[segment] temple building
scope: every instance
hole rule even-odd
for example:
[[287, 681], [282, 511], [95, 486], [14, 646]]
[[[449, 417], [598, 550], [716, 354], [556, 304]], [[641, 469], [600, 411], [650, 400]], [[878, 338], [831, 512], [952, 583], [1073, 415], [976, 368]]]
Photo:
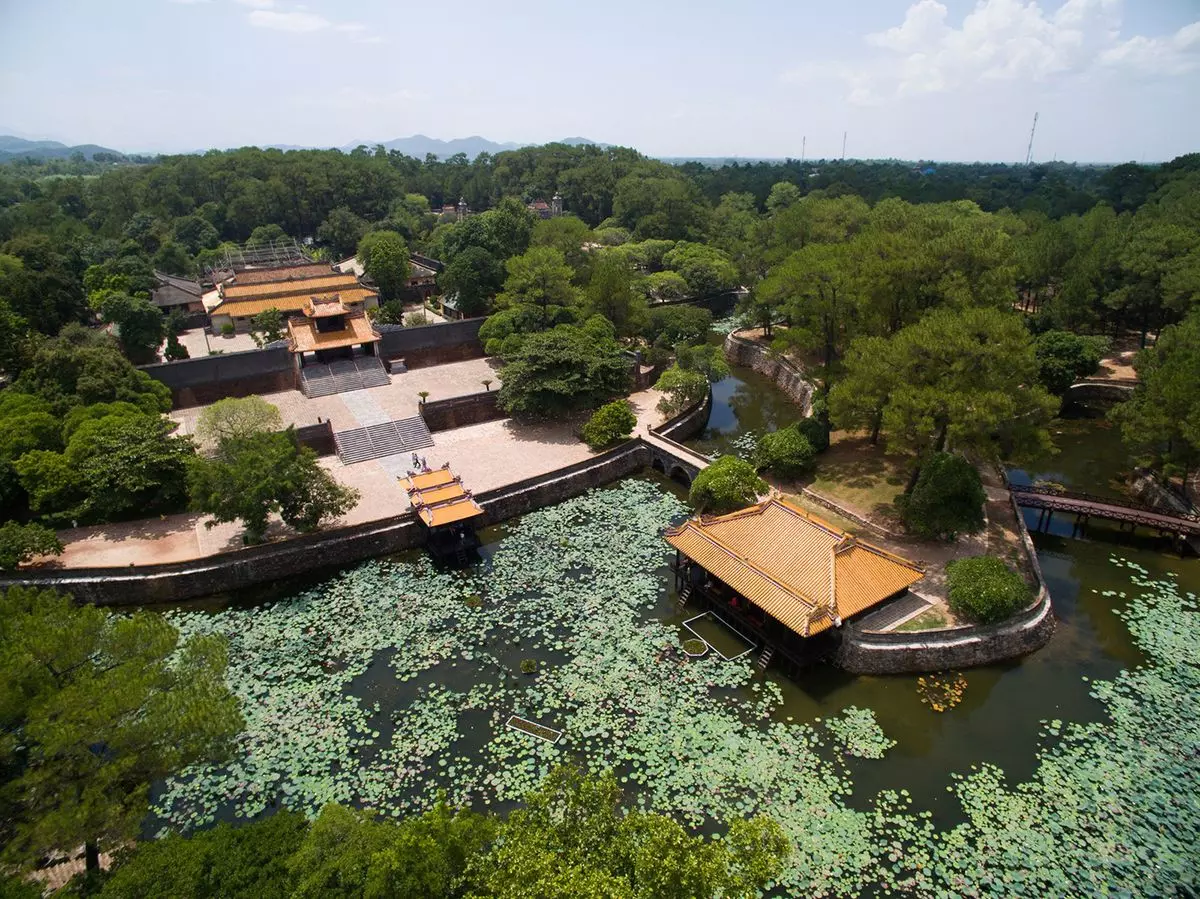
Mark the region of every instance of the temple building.
[[407, 492], [414, 510], [427, 530], [427, 547], [436, 558], [443, 561], [453, 560], [463, 565], [481, 544], [473, 526], [474, 520], [486, 513], [474, 499], [470, 491], [464, 488], [460, 477], [450, 471], [448, 464], [439, 469], [415, 474], [399, 479]]
[[331, 362], [343, 358], [352, 358], [356, 355], [377, 356], [381, 335], [374, 330], [364, 311], [350, 309], [340, 299], [338, 294], [307, 297], [301, 309], [301, 315], [287, 319], [288, 338], [291, 350], [296, 356], [297, 365], [300, 369], [307, 364]]
[[357, 312], [378, 306], [380, 296], [375, 288], [364, 283], [354, 274], [336, 271], [331, 265], [320, 263], [308, 263], [274, 268], [237, 271], [204, 296], [204, 303], [215, 334], [231, 323], [237, 331], [248, 331], [252, 317], [269, 309], [279, 309], [285, 316], [303, 313], [314, 301], [321, 302], [336, 299], [349, 312]]
[[768, 659], [777, 652], [796, 668], [810, 663], [829, 650], [832, 633], [845, 622], [902, 593], [924, 576], [920, 566], [872, 545], [783, 500], [771, 498], [746, 509], [724, 515], [695, 518], [665, 532], [666, 539], [676, 550], [676, 586], [680, 596], [712, 610], [718, 618], [725, 619], [737, 630], [753, 636]]
[[[406, 301], [425, 302], [437, 293], [437, 276], [445, 267], [440, 261], [413, 253], [409, 253], [409, 274], [401, 294], [401, 299]], [[365, 276], [364, 268], [357, 256], [351, 256], [335, 264], [334, 268], [341, 273], [351, 273], [360, 278]]]

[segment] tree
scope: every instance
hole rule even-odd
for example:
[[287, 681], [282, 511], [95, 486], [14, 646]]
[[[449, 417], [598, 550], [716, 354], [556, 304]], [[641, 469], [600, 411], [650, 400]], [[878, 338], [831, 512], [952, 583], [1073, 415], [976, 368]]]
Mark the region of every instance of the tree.
[[628, 400], [620, 399], [604, 405], [597, 410], [583, 427], [581, 434], [584, 441], [594, 450], [598, 450], [628, 438], [637, 424], [637, 416]]
[[83, 421], [71, 435], [62, 454], [39, 450], [23, 454], [14, 466], [29, 497], [31, 508], [51, 522], [106, 522], [178, 510], [185, 499], [186, 463], [195, 453], [191, 438], [174, 436], [175, 424], [160, 416], [122, 411]]
[[155, 361], [157, 349], [162, 342], [164, 334], [164, 320], [161, 310], [144, 297], [134, 297], [124, 293], [110, 293], [104, 300], [101, 310], [104, 320], [115, 325], [122, 348], [131, 361], [138, 363]]
[[282, 311], [276, 308], [270, 308], [254, 315], [251, 319], [250, 326], [250, 332], [257, 346], [264, 347], [271, 343], [285, 339], [287, 331], [286, 319]]
[[703, 233], [708, 210], [701, 195], [694, 184], [673, 172], [654, 169], [631, 173], [617, 182], [613, 202], [613, 213], [622, 225], [632, 230], [637, 238], [696, 239]]
[[579, 292], [572, 284], [573, 270], [566, 263], [561, 252], [550, 247], [534, 247], [522, 255], [511, 257], [506, 263], [507, 276], [502, 293], [496, 297], [496, 308], [503, 309], [520, 305], [532, 306], [540, 310], [547, 323], [552, 318], [554, 307], [570, 307], [578, 304]]
[[339, 484], [318, 464], [316, 454], [298, 443], [293, 429], [283, 432], [255, 432], [221, 440], [214, 458], [195, 457], [189, 466], [188, 487], [193, 509], [213, 515], [214, 523], [241, 520], [245, 528], [244, 542], [250, 544], [263, 542], [270, 514], [279, 512], [288, 524], [304, 532], [316, 529], [324, 518], [342, 515], [356, 504], [360, 494]]
[[154, 256], [153, 260], [154, 268], [170, 274], [189, 276], [196, 272], [196, 265], [192, 257], [183, 246], [172, 241], [164, 242]]
[[949, 606], [956, 615], [979, 624], [989, 624], [1005, 620], [1029, 604], [1032, 598], [1030, 589], [1021, 576], [998, 558], [989, 555], [950, 561], [946, 567], [947, 573]]
[[505, 269], [503, 263], [487, 250], [477, 246], [469, 246], [459, 253], [445, 267], [437, 280], [446, 294], [455, 296], [457, 309], [465, 315], [476, 315], [487, 311], [492, 297], [501, 289], [505, 278]]
[[[847, 430], [870, 430], [880, 423], [891, 447], [924, 456], [927, 452], [944, 450], [947, 445], [991, 451], [998, 447], [1009, 453], [1033, 452], [1048, 445], [1047, 425], [1060, 405], [1037, 381], [1037, 364], [1031, 337], [1016, 313], [979, 308], [962, 311], [939, 309], [887, 339], [852, 344], [844, 377], [833, 387], [828, 402], [834, 427]], [[915, 484], [919, 465], [909, 489]]]
[[173, 226], [174, 242], [178, 245], [182, 246], [187, 253], [194, 256], [202, 250], [216, 248], [220, 241], [220, 235], [218, 231], [211, 223], [201, 216], [193, 214], [176, 219]]
[[234, 826], [226, 822], [185, 836], [172, 834], [157, 839], [140, 841], [131, 851], [120, 855], [101, 895], [106, 899], [184, 899], [188, 897], [226, 897], [230, 899], [255, 899], [267, 896], [291, 896], [296, 882], [289, 865], [310, 827], [304, 815], [284, 809], [255, 821]]
[[560, 325], [549, 331], [527, 335], [518, 351], [506, 357], [506, 363], [500, 374], [499, 405], [511, 414], [540, 418], [562, 417], [587, 409], [593, 409], [629, 390], [629, 367], [611, 332], [611, 325], [593, 318], [583, 326]]
[[247, 246], [254, 247], [268, 245], [276, 242], [288, 240], [289, 235], [280, 225], [273, 223], [254, 227], [247, 241]]
[[660, 411], [669, 416], [677, 414], [699, 403], [709, 392], [709, 380], [702, 372], [685, 370], [677, 364], [664, 370], [654, 387], [663, 394], [657, 406]]
[[395, 232], [385, 231], [376, 231], [368, 234], [360, 241], [358, 253], [364, 267], [365, 274], [370, 277], [379, 288], [382, 302], [399, 299], [410, 274], [409, 252], [401, 236]]
[[659, 302], [670, 300], [682, 299], [688, 296], [690, 289], [686, 280], [678, 272], [670, 271], [653, 272], [635, 283], [635, 288], [649, 298]]
[[685, 371], [698, 372], [710, 383], [716, 383], [730, 376], [731, 370], [725, 358], [722, 347], [711, 344], [702, 344], [691, 346], [681, 344], [676, 347], [676, 365]]
[[332, 209], [316, 232], [317, 239], [331, 248], [339, 259], [355, 254], [359, 243], [370, 227], [367, 221], [353, 212], [346, 206], [340, 206]]
[[133, 840], [148, 812], [151, 785], [191, 764], [222, 762], [242, 724], [236, 700], [224, 682], [225, 644], [216, 636], [193, 637], [180, 646], [176, 630], [159, 615], [141, 611], [118, 616], [49, 591], [11, 588], [0, 596], [0, 733], [0, 759], [10, 775], [3, 792], [6, 853], [10, 862], [24, 863], [84, 842], [88, 871], [98, 872], [100, 846]]
[[24, 364], [28, 351], [29, 327], [24, 318], [14, 312], [6, 300], [0, 297], [0, 372], [16, 375]]
[[586, 315], [602, 315], [613, 324], [618, 335], [627, 337], [636, 334], [645, 323], [647, 313], [646, 304], [632, 289], [632, 273], [626, 260], [618, 253], [608, 251], [600, 254], [595, 261], [585, 294]]
[[796, 185], [790, 182], [783, 181], [773, 185], [767, 198], [766, 205], [768, 213], [774, 215], [798, 203], [802, 198], [802, 193]]
[[577, 272], [584, 267], [589, 255], [583, 246], [592, 238], [591, 231], [586, 224], [576, 216], [568, 214], [537, 221], [533, 228], [529, 245], [533, 247], [551, 247], [562, 253], [565, 261]]
[[693, 345], [703, 341], [711, 329], [713, 314], [704, 308], [685, 305], [650, 307], [647, 323], [642, 332], [642, 336], [650, 343], [665, 347], [673, 347], [679, 344]]
[[0, 529], [0, 570], [14, 570], [21, 564], [29, 561], [38, 555], [61, 555], [64, 546], [52, 530], [36, 523], [23, 524], [13, 521], [7, 521]]
[[767, 492], [767, 485], [757, 474], [751, 464], [735, 456], [722, 456], [698, 473], [690, 488], [689, 501], [698, 513], [723, 513], [746, 507], [756, 502], [758, 495]]
[[663, 264], [670, 270], [676, 271], [685, 279], [692, 294], [700, 295], [736, 287], [739, 279], [737, 268], [726, 253], [713, 247], [695, 243], [681, 242], [663, 256]]
[[759, 469], [768, 468], [783, 478], [794, 479], [802, 474], [810, 468], [816, 455], [816, 450], [807, 437], [803, 435], [797, 426], [792, 425], [767, 434], [760, 441], [755, 452], [755, 464]]
[[1121, 427], [1123, 440], [1141, 462], [1169, 474], [1183, 473], [1184, 479], [1200, 459], [1200, 378], [1200, 310], [1196, 310], [1180, 324], [1164, 328], [1155, 345], [1140, 352], [1134, 362], [1140, 380], [1129, 400], [1114, 407], [1108, 415]]
[[1105, 338], [1081, 336], [1065, 331], [1051, 330], [1038, 335], [1035, 341], [1035, 353], [1039, 368], [1039, 379], [1049, 392], [1061, 396], [1073, 384], [1079, 380], [1095, 373], [1109, 345]]
[[166, 345], [163, 352], [164, 358], [168, 361], [176, 361], [189, 358], [190, 354], [186, 347], [182, 344], [175, 333], [168, 334]]
[[923, 539], [952, 541], [961, 533], [974, 533], [982, 529], [985, 523], [983, 507], [987, 499], [979, 473], [973, 465], [961, 456], [949, 453], [939, 452], [931, 455], [924, 463], [912, 492], [897, 499], [906, 530]]
[[196, 435], [203, 443], [214, 447], [227, 440], [236, 440], [260, 433], [277, 431], [282, 428], [282, 420], [277, 407], [258, 396], [249, 396], [241, 398], [224, 398], [204, 408], [196, 422]]

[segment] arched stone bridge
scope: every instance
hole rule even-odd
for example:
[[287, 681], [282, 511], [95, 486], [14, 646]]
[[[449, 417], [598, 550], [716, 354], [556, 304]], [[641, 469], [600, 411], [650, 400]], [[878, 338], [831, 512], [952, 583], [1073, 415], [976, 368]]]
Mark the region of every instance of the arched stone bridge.
[[1119, 402], [1129, 398], [1137, 384], [1137, 380], [1127, 379], [1085, 379], [1071, 385], [1063, 395], [1064, 402]]
[[664, 437], [650, 429], [641, 436], [650, 453], [650, 467], [689, 487], [699, 472], [711, 462], [711, 458], [669, 438]]

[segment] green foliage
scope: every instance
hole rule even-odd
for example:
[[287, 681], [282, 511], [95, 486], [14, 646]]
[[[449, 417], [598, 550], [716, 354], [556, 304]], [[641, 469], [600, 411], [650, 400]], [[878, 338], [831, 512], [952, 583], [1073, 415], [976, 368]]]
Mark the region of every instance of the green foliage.
[[699, 472], [690, 488], [689, 501], [698, 513], [723, 513], [746, 507], [756, 502], [757, 496], [767, 491], [767, 485], [757, 474], [753, 465], [735, 456], [722, 456]]
[[43, 342], [34, 353], [30, 362], [12, 387], [15, 392], [36, 395], [47, 401], [55, 414], [62, 415], [74, 406], [117, 401], [131, 402], [146, 412], [164, 412], [170, 409], [170, 388], [135, 369], [110, 341], [79, 344], [65, 338]]
[[875, 431], [882, 425], [891, 447], [917, 452], [943, 449], [946, 445], [987, 450], [996, 445], [1008, 453], [1034, 451], [1049, 445], [1046, 426], [1058, 409], [1059, 402], [1037, 383], [1038, 368], [1030, 335], [1016, 314], [989, 309], [971, 309], [961, 312], [941, 308], [928, 314], [919, 323], [904, 328], [890, 339], [862, 338], [852, 346], [846, 361], [846, 376], [833, 387], [829, 397], [830, 418], [837, 429]]
[[649, 343], [664, 347], [674, 347], [680, 344], [693, 345], [702, 342], [712, 326], [712, 314], [707, 309], [685, 305], [653, 307], [649, 310], [648, 321], [642, 334]]
[[637, 418], [630, 403], [624, 399], [619, 399], [600, 407], [583, 426], [581, 435], [584, 441], [594, 450], [601, 449], [628, 438], [637, 424]]
[[611, 334], [611, 326], [592, 318], [584, 326], [560, 325], [552, 330], [528, 335], [514, 353], [506, 355], [506, 363], [500, 374], [499, 404], [510, 414], [541, 418], [559, 417], [598, 407], [629, 390], [629, 372], [627, 363]]
[[13, 521], [8, 521], [0, 527], [0, 570], [14, 570], [22, 563], [27, 562], [39, 555], [60, 555], [64, 549], [54, 531], [36, 523], [23, 524]]
[[764, 435], [758, 444], [755, 454], [755, 464], [760, 469], [766, 468], [784, 478], [794, 479], [808, 470], [812, 465], [816, 455], [816, 449], [796, 424]]
[[216, 637], [193, 637], [180, 645], [177, 632], [159, 615], [143, 612], [117, 616], [48, 591], [11, 588], [0, 596], [0, 714], [4, 737], [0, 749], [5, 771], [4, 799], [7, 861], [23, 865], [46, 853], [82, 843], [112, 845], [134, 838], [147, 812], [150, 786], [169, 774], [199, 761], [221, 761], [242, 724], [237, 702], [224, 683], [226, 660], [224, 641]]
[[166, 345], [164, 349], [164, 358], [168, 361], [177, 361], [189, 358], [190, 354], [186, 347], [182, 344], [174, 333], [170, 333], [167, 338]]
[[165, 329], [162, 311], [147, 299], [114, 292], [107, 295], [100, 310], [105, 321], [114, 325], [123, 350], [130, 360], [138, 364], [156, 361], [156, 351], [163, 339]]
[[1113, 408], [1109, 417], [1120, 426], [1123, 440], [1143, 463], [1170, 472], [1193, 470], [1200, 457], [1200, 318], [1200, 311], [1196, 311], [1178, 325], [1164, 329], [1155, 345], [1139, 353], [1135, 361], [1140, 381], [1129, 400]]
[[439, 276], [438, 281], [444, 293], [455, 296], [458, 310], [468, 316], [480, 314], [488, 310], [492, 298], [502, 287], [505, 277], [504, 264], [485, 248], [476, 246], [468, 246], [453, 258]]
[[529, 245], [533, 247], [551, 247], [561, 252], [565, 260], [577, 272], [584, 267], [588, 258], [584, 245], [592, 240], [592, 234], [586, 223], [574, 215], [568, 214], [537, 221], [533, 228]]
[[317, 240], [330, 247], [339, 260], [356, 253], [359, 243], [367, 232], [370, 226], [366, 220], [357, 215], [346, 206], [340, 206], [331, 210], [316, 232]]
[[549, 247], [534, 247], [522, 255], [509, 258], [506, 264], [507, 275], [502, 292], [496, 299], [497, 308], [502, 309], [525, 305], [536, 307], [548, 318], [552, 316], [555, 307], [571, 307], [579, 302], [579, 291], [571, 284], [574, 273], [559, 250]]
[[404, 319], [404, 303], [398, 300], [393, 300], [382, 304], [378, 307], [367, 312], [372, 321], [381, 324], [390, 324], [403, 325]]
[[179, 510], [185, 498], [186, 462], [195, 454], [191, 438], [172, 436], [175, 424], [159, 416], [121, 410], [82, 421], [70, 436], [62, 453], [39, 450], [25, 453], [14, 464], [33, 511], [52, 523], [86, 523], [114, 521]]
[[262, 246], [281, 241], [285, 241], [290, 237], [281, 225], [273, 223], [253, 227], [246, 242], [248, 246], [253, 247]]
[[232, 337], [236, 332], [236, 326], [231, 322], [224, 322], [220, 328], [220, 332], [223, 337]]
[[1075, 382], [1095, 373], [1109, 345], [1109, 341], [1104, 338], [1080, 336], [1066, 331], [1051, 330], [1038, 335], [1035, 341], [1035, 354], [1038, 362], [1040, 382], [1052, 393], [1060, 396]]
[[958, 616], [979, 624], [987, 624], [1002, 621], [1029, 605], [1032, 599], [1031, 590], [1020, 575], [1007, 566], [1002, 560], [990, 555], [949, 561], [946, 566], [950, 609]]
[[133, 849], [118, 856], [116, 866], [99, 895], [105, 899], [197, 899], [201, 897], [225, 897], [229, 899], [260, 899], [267, 896], [291, 896], [296, 881], [288, 865], [310, 828], [304, 816], [288, 810], [281, 810], [254, 822], [234, 827], [227, 823], [186, 836], [171, 834], [158, 839], [139, 842]]
[[684, 278], [692, 295], [699, 295], [736, 287], [739, 279], [737, 269], [726, 253], [713, 247], [695, 243], [681, 242], [664, 255], [662, 261], [667, 268], [680, 274]]
[[282, 432], [255, 430], [225, 437], [219, 442], [214, 458], [193, 458], [188, 470], [188, 490], [194, 510], [213, 515], [215, 522], [242, 521], [245, 528], [244, 541], [251, 544], [263, 542], [270, 514], [278, 512], [286, 523], [302, 532], [316, 530], [324, 519], [342, 515], [357, 503], [360, 493], [339, 484], [318, 464], [316, 454], [298, 443], [293, 429]]
[[896, 498], [906, 528], [909, 532], [924, 539], [953, 540], [959, 533], [973, 533], [982, 529], [985, 524], [983, 506], [987, 498], [978, 472], [974, 466], [960, 455], [937, 451], [923, 462], [912, 493]]
[[260, 348], [284, 339], [287, 333], [286, 326], [286, 318], [283, 312], [276, 308], [271, 308], [252, 316], [250, 323], [250, 333], [256, 344]]
[[654, 387], [664, 395], [659, 400], [658, 409], [668, 416], [673, 416], [699, 403], [707, 394], [710, 388], [707, 377], [701, 372], [684, 370], [676, 364], [666, 369], [660, 376]]
[[277, 407], [258, 396], [250, 396], [241, 398], [224, 398], [203, 408], [197, 420], [195, 430], [196, 436], [202, 443], [215, 446], [226, 440], [238, 440], [258, 433], [276, 431], [282, 429], [282, 420]]
[[688, 296], [691, 292], [689, 285], [682, 275], [673, 271], [661, 271], [648, 274], [635, 283], [635, 288], [649, 299], [659, 302], [682, 299]]
[[640, 240], [655, 238], [675, 240], [686, 239], [697, 239], [703, 231], [707, 212], [693, 183], [669, 169], [665, 171], [647, 168], [631, 173], [617, 182], [612, 204], [613, 215]]
[[585, 315], [600, 315], [612, 322], [618, 335], [628, 337], [638, 333], [645, 325], [647, 313], [645, 301], [633, 291], [633, 274], [627, 262], [620, 254], [612, 252], [602, 252], [596, 258], [592, 266], [591, 275], [585, 294]]
[[680, 344], [675, 348], [677, 364], [681, 370], [702, 374], [709, 383], [715, 383], [729, 377], [730, 369], [724, 355], [722, 347], [709, 344], [702, 344], [691, 346]]
[[518, 305], [492, 313], [480, 328], [479, 336], [487, 355], [507, 358], [518, 350], [527, 336], [558, 325], [578, 323], [579, 318], [576, 309], [567, 307], [551, 307], [544, 309], [530, 305]]
[[364, 267], [364, 272], [379, 288], [381, 301], [386, 302], [399, 299], [410, 273], [409, 251], [403, 239], [398, 233], [390, 231], [374, 231], [367, 234], [359, 241], [357, 254]]

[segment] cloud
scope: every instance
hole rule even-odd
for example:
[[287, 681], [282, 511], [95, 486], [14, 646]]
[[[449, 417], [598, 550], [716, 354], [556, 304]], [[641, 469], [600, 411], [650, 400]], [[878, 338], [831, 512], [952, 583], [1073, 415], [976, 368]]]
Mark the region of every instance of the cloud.
[[168, 0], [169, 3], [180, 5], [196, 5], [213, 2], [211, 0]]
[[808, 83], [832, 78], [841, 82], [847, 103], [870, 106], [897, 97], [947, 92], [975, 84], [994, 82], [1043, 82], [1105, 69], [1164, 76], [1183, 74], [1200, 66], [1200, 22], [1193, 23], [1166, 37], [1121, 36], [1120, 0], [1068, 0], [1051, 14], [1036, 0], [980, 0], [957, 28], [949, 21], [948, 8], [939, 0], [920, 0], [909, 7], [901, 24], [864, 36], [869, 53], [856, 63], [841, 60], [829, 63], [814, 62], [782, 73], [783, 81]]
[[274, 0], [234, 0], [234, 2], [240, 5], [251, 7], [257, 9], [272, 9], [275, 5]]
[[325, 30], [333, 23], [318, 14], [302, 11], [283, 11], [256, 9], [249, 14], [248, 18], [252, 26], [294, 33], [310, 33]]

